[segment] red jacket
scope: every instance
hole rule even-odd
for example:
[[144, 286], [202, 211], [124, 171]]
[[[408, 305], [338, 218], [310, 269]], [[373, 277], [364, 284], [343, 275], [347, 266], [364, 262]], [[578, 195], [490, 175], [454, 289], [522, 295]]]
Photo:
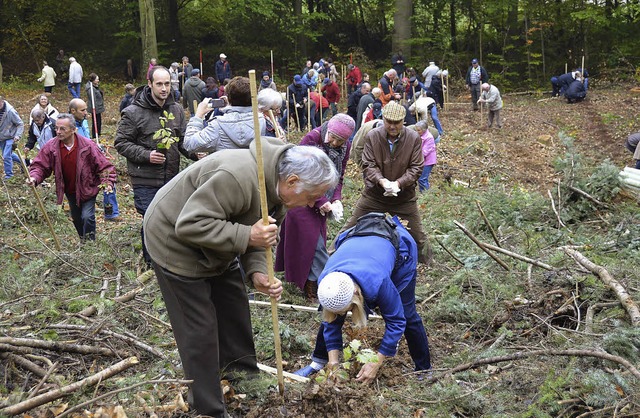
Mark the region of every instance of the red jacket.
[[352, 86], [356, 86], [361, 83], [362, 79], [362, 77], [360, 69], [356, 66], [354, 66], [354, 68], [349, 72], [347, 76], [347, 80], [348, 84]]
[[336, 82], [331, 82], [331, 83], [322, 87], [321, 91], [325, 93], [325, 96], [329, 103], [338, 103], [340, 99], [340, 90]]
[[320, 101], [322, 101], [322, 108], [324, 109], [329, 108], [329, 103], [326, 98], [321, 96], [321, 95], [314, 91], [310, 91], [311, 99], [315, 104], [317, 109], [319, 109], [320, 105]]
[[[76, 199], [78, 205], [97, 195], [99, 191], [99, 186], [102, 182], [99, 173], [105, 170], [110, 170], [109, 175], [105, 181], [106, 185], [113, 186], [116, 180], [116, 174], [114, 166], [105, 157], [94, 142], [82, 136], [75, 134], [77, 149], [76, 190]], [[55, 136], [41, 149], [29, 167], [29, 175], [36, 180], [36, 186], [53, 173], [56, 185], [57, 204], [62, 204], [64, 193], [64, 181], [62, 173], [62, 166], [60, 156], [60, 140]]]

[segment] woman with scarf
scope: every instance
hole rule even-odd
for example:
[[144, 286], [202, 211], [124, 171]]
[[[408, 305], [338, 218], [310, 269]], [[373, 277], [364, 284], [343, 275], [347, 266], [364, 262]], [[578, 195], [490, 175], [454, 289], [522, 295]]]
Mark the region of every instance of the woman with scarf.
[[304, 293], [305, 297], [311, 300], [317, 299], [317, 281], [329, 256], [326, 247], [326, 238], [327, 232], [326, 221], [328, 216], [338, 221], [342, 218], [343, 211], [341, 193], [344, 175], [349, 157], [351, 145], [348, 139], [354, 131], [355, 123], [353, 119], [344, 113], [339, 113], [319, 127], [312, 130], [301, 140], [300, 145], [305, 146], [314, 146], [324, 151], [329, 157], [337, 169], [340, 179], [335, 188], [329, 189], [325, 195], [317, 200], [313, 207], [306, 206], [289, 210], [282, 224], [280, 232], [280, 239], [276, 253], [276, 271], [284, 271], [286, 281], [296, 284]]
[[268, 71], [264, 71], [262, 79], [259, 86], [258, 87], [258, 92], [262, 91], [263, 90], [269, 88], [273, 90], [277, 90], [277, 89], [276, 85], [270, 77], [270, 75]]

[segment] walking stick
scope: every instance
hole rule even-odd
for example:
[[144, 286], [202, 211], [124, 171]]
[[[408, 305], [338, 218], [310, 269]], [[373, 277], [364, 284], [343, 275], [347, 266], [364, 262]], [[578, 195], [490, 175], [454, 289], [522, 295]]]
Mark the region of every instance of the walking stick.
[[296, 115], [297, 128], [299, 132], [302, 132], [302, 129], [300, 123], [300, 118], [298, 110], [297, 104], [295, 101], [295, 94], [294, 96], [294, 103], [295, 103], [294, 107], [295, 117]]
[[276, 133], [276, 137], [283, 140], [283, 141], [288, 142], [286, 136], [279, 124], [276, 120], [273, 110], [269, 109], [269, 116], [274, 126]]
[[584, 67], [585, 57], [583, 54], [581, 64], [581, 73], [583, 74], [581, 74], [584, 80]]
[[287, 87], [287, 95], [286, 106], [287, 124], [287, 137], [289, 132], [290, 134], [290, 115], [289, 96], [289, 91]]
[[273, 50], [270, 51], [271, 65], [271, 74], [274, 81], [275, 82], [274, 65], [273, 54]]
[[320, 125], [322, 125], [323, 121], [322, 108], [323, 110], [322, 103], [322, 99], [323, 97], [320, 93], [319, 97], [319, 101], [320, 115]]
[[[255, 74], [255, 70], [250, 70], [249, 75], [252, 100], [253, 117], [256, 149], [256, 157], [258, 168], [258, 179], [260, 191], [262, 217], [264, 225], [269, 225], [268, 217], [269, 217], [265, 177], [264, 170], [260, 129], [258, 114], [257, 89]], [[279, 330], [277, 306], [277, 298], [271, 297], [271, 308], [276, 359], [278, 385], [280, 395], [284, 395], [284, 383], [282, 359], [281, 344]], [[272, 249], [270, 245], [266, 249], [267, 271], [270, 285], [275, 282]]]
[[[62, 251], [61, 250], [60, 244], [50, 219], [46, 211], [43, 203], [36, 189], [36, 187], [33, 183], [29, 182], [33, 193], [44, 216], [46, 222], [49, 228], [53, 238], [55, 246], [58, 251]], [[29, 172], [24, 160], [22, 153], [18, 147], [15, 151], [19, 158], [23, 170], [27, 179], [31, 179], [30, 178]]]
[[96, 144], [100, 147], [98, 130], [97, 124], [96, 115], [95, 99], [94, 92], [94, 87], [93, 82], [90, 81], [91, 86], [90, 87], [91, 94], [92, 112], [92, 116], [94, 129]]
[[200, 62], [200, 72], [202, 76], [203, 74], [203, 60], [202, 49], [200, 49], [200, 56], [199, 54]]
[[446, 92], [444, 95], [444, 110], [447, 110], [447, 105], [450, 100], [449, 97], [449, 80], [447, 76], [446, 83]]
[[480, 118], [481, 126], [482, 128], [483, 118], [483, 102], [480, 102]]
[[307, 127], [309, 133], [311, 129], [311, 108], [310, 91], [311, 90], [307, 89], [308, 96], [307, 105], [307, 110], [308, 116]]

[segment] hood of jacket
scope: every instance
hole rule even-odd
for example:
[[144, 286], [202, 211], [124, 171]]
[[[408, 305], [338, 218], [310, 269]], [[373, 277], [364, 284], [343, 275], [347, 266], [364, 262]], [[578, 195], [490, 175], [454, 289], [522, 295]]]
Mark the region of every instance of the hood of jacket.
[[[255, 138], [252, 107], [236, 106], [231, 106], [222, 117], [217, 119], [220, 128], [229, 140], [239, 148], [248, 148], [251, 143]], [[259, 114], [261, 130], [265, 124], [263, 115]]]

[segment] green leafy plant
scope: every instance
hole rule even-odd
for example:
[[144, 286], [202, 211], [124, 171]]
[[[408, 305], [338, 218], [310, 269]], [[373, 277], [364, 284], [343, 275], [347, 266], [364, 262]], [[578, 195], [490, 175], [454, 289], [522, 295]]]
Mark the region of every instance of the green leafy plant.
[[175, 119], [175, 116], [171, 112], [163, 111], [163, 115], [159, 117], [161, 128], [157, 130], [154, 134], [153, 139], [157, 141], [157, 150], [161, 151], [170, 149], [171, 145], [179, 141], [179, 138], [177, 138], [172, 130], [168, 125], [170, 121]]
[[349, 346], [343, 350], [343, 361], [340, 365], [340, 368], [332, 369], [325, 369], [321, 370], [315, 380], [320, 383], [332, 378], [336, 380], [347, 380], [349, 376], [348, 371], [353, 370], [355, 363], [362, 365], [369, 363], [378, 363], [378, 358], [377, 354], [374, 350], [367, 348], [362, 348], [362, 344], [358, 339], [350, 341]]

